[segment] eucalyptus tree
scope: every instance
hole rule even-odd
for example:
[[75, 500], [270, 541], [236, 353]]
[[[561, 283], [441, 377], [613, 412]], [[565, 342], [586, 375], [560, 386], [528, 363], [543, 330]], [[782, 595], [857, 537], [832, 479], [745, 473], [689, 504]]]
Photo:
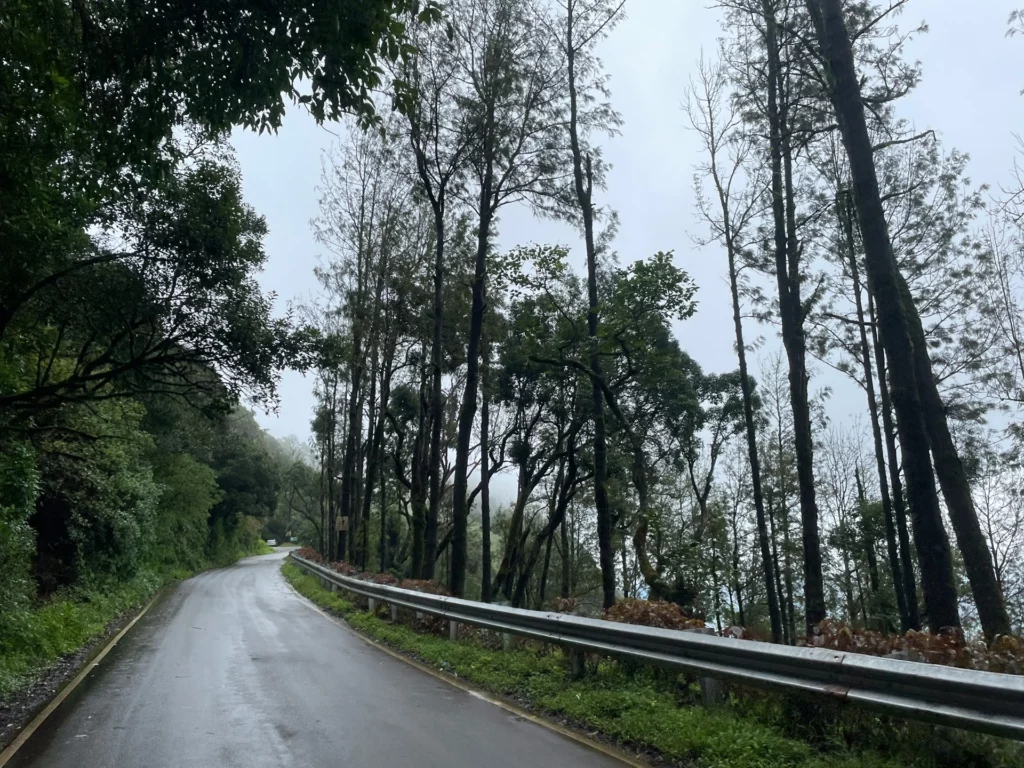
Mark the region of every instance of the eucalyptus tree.
[[454, 478], [451, 588], [454, 595], [462, 595], [465, 581], [468, 509], [467, 499], [469, 454], [478, 401], [480, 350], [483, 327], [488, 258], [497, 215], [503, 206], [544, 195], [564, 171], [559, 168], [556, 155], [556, 133], [564, 119], [562, 92], [565, 75], [564, 60], [554, 42], [545, 35], [537, 16], [544, 12], [540, 3], [514, 0], [463, 0], [448, 7], [454, 42], [452, 54], [458, 60], [456, 77], [465, 82], [465, 92], [457, 106], [463, 115], [462, 123], [474, 139], [467, 157], [467, 181], [460, 195], [475, 216], [476, 238], [466, 360], [465, 386], [460, 407]]
[[569, 103], [568, 119], [559, 147], [571, 162], [571, 186], [556, 197], [553, 212], [579, 225], [584, 238], [587, 267], [587, 327], [590, 340], [591, 403], [593, 426], [594, 494], [597, 517], [599, 558], [602, 577], [604, 606], [609, 608], [615, 601], [615, 568], [612, 541], [612, 517], [606, 485], [607, 473], [607, 433], [601, 384], [603, 375], [599, 351], [599, 257], [603, 249], [595, 227], [599, 212], [595, 205], [594, 191], [604, 186], [606, 169], [599, 148], [591, 144], [595, 132], [614, 133], [622, 120], [607, 102], [607, 81], [594, 48], [622, 19], [625, 0], [556, 0], [555, 7], [562, 17], [550, 20], [547, 26], [550, 34], [560, 47], [566, 63], [565, 87]]
[[777, 314], [788, 361], [801, 516], [806, 623], [808, 633], [825, 617], [818, 515], [814, 481], [813, 444], [807, 363], [806, 316], [818, 297], [816, 290], [807, 291], [809, 269], [802, 241], [806, 212], [798, 189], [800, 169], [796, 167], [796, 153], [814, 136], [808, 129], [816, 104], [805, 96], [805, 80], [798, 75], [806, 55], [800, 39], [807, 29], [806, 15], [795, 0], [735, 0], [728, 4], [728, 17], [737, 33], [725, 51], [740, 110], [749, 129], [754, 150], [749, 162], [764, 164], [769, 182], [766, 190], [763, 256], [754, 254], [757, 267], [774, 276], [777, 288]]
[[[745, 430], [762, 570], [774, 642], [781, 642], [784, 637], [778, 594], [771, 562], [770, 539], [766, 517], [755, 413], [755, 397], [747, 363], [748, 347], [744, 337], [741, 293], [745, 287], [745, 256], [753, 246], [753, 227], [761, 209], [761, 184], [760, 166], [746, 162], [753, 148], [748, 134], [741, 130], [741, 116], [725, 104], [730, 97], [726, 75], [721, 66], [700, 61], [697, 80], [691, 84], [687, 104], [687, 112], [691, 126], [698, 135], [707, 159], [696, 167], [694, 182], [699, 216], [709, 227], [710, 235], [701, 245], [716, 243], [724, 247], [732, 303], [735, 346], [738, 361]], [[711, 179], [711, 200], [705, 191], [706, 179]], [[738, 550], [734, 550], [734, 570], [738, 561]]]
[[868, 280], [878, 313], [879, 330], [889, 364], [892, 401], [896, 413], [915, 536], [922, 573], [922, 584], [930, 622], [935, 627], [960, 626], [949, 546], [943, 527], [933, 475], [926, 412], [918, 387], [922, 372], [930, 379], [931, 371], [918, 371], [920, 356], [927, 357], [927, 350], [912, 342], [912, 323], [902, 295], [900, 278], [888, 229], [874, 159], [874, 147], [867, 120], [865, 103], [852, 41], [840, 0], [805, 0], [816, 32], [815, 51], [824, 65], [827, 94], [836, 115], [849, 162], [853, 193], [861, 232]]
[[429, 501], [425, 522], [425, 540], [422, 555], [415, 549], [412, 565], [425, 578], [433, 577], [443, 480], [442, 457], [444, 355], [445, 272], [450, 230], [456, 215], [455, 208], [469, 168], [469, 158], [479, 142], [478, 128], [460, 105], [471, 98], [469, 83], [462, 77], [454, 29], [449, 26], [415, 24], [409, 35], [416, 46], [416, 56], [400, 66], [401, 80], [394, 96], [407, 115], [409, 140], [414, 160], [419, 191], [432, 212], [433, 256], [432, 330], [430, 347], [431, 383], [429, 391]]

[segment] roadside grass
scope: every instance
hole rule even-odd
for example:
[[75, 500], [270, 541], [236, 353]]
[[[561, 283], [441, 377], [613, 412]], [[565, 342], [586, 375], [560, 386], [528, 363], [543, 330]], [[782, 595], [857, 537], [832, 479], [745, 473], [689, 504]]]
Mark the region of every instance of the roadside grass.
[[125, 612], [143, 606], [168, 578], [153, 571], [142, 571], [130, 581], [67, 591], [56, 596], [37, 608], [11, 612], [0, 624], [0, 702], [24, 688], [62, 657], [77, 651], [105, 632], [110, 622]]
[[560, 650], [535, 646], [503, 651], [491, 649], [473, 637], [453, 642], [365, 612], [339, 594], [323, 588], [317, 580], [286, 560], [281, 572], [297, 591], [321, 607], [340, 616], [361, 633], [486, 690], [522, 701], [537, 710], [564, 718], [587, 730], [596, 731], [623, 745], [657, 753], [671, 764], [701, 768], [1008, 768], [1024, 766], [1024, 753], [1015, 742], [894, 720], [844, 707], [831, 711], [819, 701], [767, 695], [735, 696], [728, 707], [711, 711], [696, 705], [696, 690], [681, 676], [604, 660], [590, 663], [584, 680], [571, 680], [567, 660]]

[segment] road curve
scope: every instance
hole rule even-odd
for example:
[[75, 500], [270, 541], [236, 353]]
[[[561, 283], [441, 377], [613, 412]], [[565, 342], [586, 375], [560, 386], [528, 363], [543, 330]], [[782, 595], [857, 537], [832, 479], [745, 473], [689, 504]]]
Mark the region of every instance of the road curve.
[[342, 767], [533, 768], [621, 768], [621, 763], [449, 685], [374, 648], [313, 609], [290, 589], [279, 573], [282, 554], [245, 559], [234, 567], [208, 572], [179, 585], [156, 604], [23, 746], [6, 768], [85, 768]]

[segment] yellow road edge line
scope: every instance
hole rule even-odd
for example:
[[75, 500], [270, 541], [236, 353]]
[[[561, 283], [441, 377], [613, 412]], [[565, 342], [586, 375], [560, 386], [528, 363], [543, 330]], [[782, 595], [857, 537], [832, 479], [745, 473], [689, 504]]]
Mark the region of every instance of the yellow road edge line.
[[651, 764], [637, 759], [621, 750], [595, 740], [480, 689], [468, 684], [461, 679], [437, 670], [360, 633], [341, 618], [327, 612], [300, 593], [282, 574], [282, 578], [303, 604], [315, 611], [369, 645], [431, 676], [526, 720], [634, 768], [651, 768]]
[[144, 616], [156, 601], [162, 589], [156, 594], [135, 617], [112, 638], [106, 645], [46, 706], [17, 736], [5, 750], [0, 753], [0, 768], [4, 768], [7, 764], [45, 721], [103, 659], [135, 624]]

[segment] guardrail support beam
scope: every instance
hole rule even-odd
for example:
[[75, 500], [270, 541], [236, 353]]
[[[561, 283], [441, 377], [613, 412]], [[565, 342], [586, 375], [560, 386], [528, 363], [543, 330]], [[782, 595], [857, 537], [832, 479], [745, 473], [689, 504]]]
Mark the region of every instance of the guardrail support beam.
[[577, 649], [569, 649], [570, 675], [572, 680], [578, 680], [583, 678], [585, 673], [585, 656], [583, 652]]
[[503, 632], [502, 631], [501, 636], [502, 651], [508, 652], [512, 650], [513, 646], [513, 637], [511, 633]]
[[[728, 691], [725, 683], [717, 678], [709, 677], [699, 677], [698, 680], [701, 691], [702, 703], [705, 708], [712, 709], [724, 706], [728, 699]], [[709, 627], [691, 629], [686, 631], [694, 632], [694, 633], [710, 635], [717, 635], [714, 629]]]
[[449, 640], [456, 641], [458, 637], [459, 622], [455, 621], [449, 621]]
[[377, 603], [376, 599], [372, 598], [368, 598], [368, 610], [371, 614], [375, 614], [376, 610]]
[[390, 608], [391, 621], [396, 624], [398, 620], [398, 606], [391, 603]]

